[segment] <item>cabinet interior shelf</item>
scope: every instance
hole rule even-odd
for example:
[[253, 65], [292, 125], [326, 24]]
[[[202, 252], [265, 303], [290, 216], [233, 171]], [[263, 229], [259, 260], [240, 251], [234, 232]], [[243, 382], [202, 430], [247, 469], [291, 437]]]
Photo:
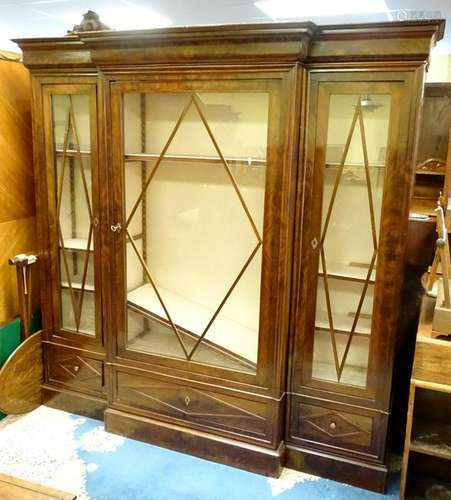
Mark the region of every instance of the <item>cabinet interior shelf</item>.
[[[94, 286], [89, 284], [85, 284], [84, 289], [85, 292], [94, 292], [95, 290]], [[76, 283], [72, 282], [71, 285], [73, 290], [80, 290], [81, 292], [81, 283]], [[68, 281], [62, 281], [60, 285], [62, 289], [68, 289], [70, 288], [69, 283]]]
[[[343, 314], [333, 313], [334, 331], [341, 334], [349, 335], [353, 319], [353, 312], [349, 315]], [[371, 333], [371, 318], [367, 318], [361, 314], [354, 335], [368, 337]], [[315, 322], [315, 328], [324, 331], [331, 331], [327, 317], [327, 313], [324, 311], [318, 311]]]
[[[64, 239], [64, 248], [65, 250], [74, 251], [87, 252], [88, 240], [84, 238], [72, 238], [70, 239]], [[94, 249], [94, 244], [91, 238], [91, 242], [89, 250], [91, 253]], [[60, 247], [61, 249], [61, 244]]]
[[[365, 165], [362, 163], [346, 163], [344, 166], [345, 169], [350, 169], [354, 168], [356, 169], [365, 168]], [[339, 168], [341, 164], [338, 162], [326, 162], [325, 167], [327, 168], [336, 169], [334, 168]], [[387, 166], [384, 164], [369, 164], [369, 168], [383, 169]]]
[[[216, 318], [205, 338], [209, 344], [226, 353], [232, 354], [246, 364], [255, 368], [256, 364], [254, 343], [258, 332], [220, 314]], [[208, 323], [215, 311], [169, 290], [157, 285], [160, 293], [177, 327], [194, 338], [198, 338], [200, 334]], [[169, 325], [166, 315], [151, 285], [145, 284], [128, 292], [127, 297], [128, 305], [148, 314], [167, 325]]]
[[[66, 150], [66, 156], [69, 157], [78, 157], [78, 151], [73, 149], [68, 149], [70, 150]], [[81, 150], [79, 155], [83, 158], [90, 157], [90, 151], [85, 150]], [[57, 156], [62, 157], [64, 152], [63, 149], [56, 149], [55, 151]]]
[[411, 451], [437, 457], [451, 460], [451, 425], [447, 425], [439, 422], [426, 422], [415, 420], [413, 427], [413, 437], [410, 447]]
[[435, 176], [443, 177], [445, 176], [445, 172], [434, 171], [422, 170], [417, 170], [416, 173], [416, 175]]
[[[369, 265], [369, 263], [367, 268], [365, 265], [353, 265], [352, 263], [348, 264], [333, 263], [327, 265], [327, 276], [330, 278], [358, 282], [365, 282], [367, 277]], [[370, 278], [369, 283], [371, 284], [375, 284], [375, 269], [373, 268]], [[320, 269], [318, 274], [320, 276], [324, 276], [324, 272]]]
[[[329, 327], [324, 325], [324, 322], [318, 322], [315, 326], [315, 330], [330, 332], [330, 328]], [[354, 337], [362, 337], [366, 338], [370, 335], [370, 331], [355, 331], [354, 333]], [[341, 330], [334, 327], [334, 331], [336, 334], [340, 334], [348, 336], [350, 335], [350, 333], [349, 329], [347, 330]]]
[[[363, 387], [366, 385], [367, 375], [367, 369], [362, 367], [355, 366], [347, 364], [344, 370], [339, 383], [350, 386], [359, 387]], [[338, 383], [337, 378], [336, 370], [335, 366], [328, 363], [325, 363], [314, 361], [313, 373], [312, 374], [312, 379], [324, 381], [325, 380], [332, 382]]]
[[[179, 162], [187, 163], [188, 162], [197, 163], [218, 164], [222, 164], [222, 160], [218, 157], [200, 156], [178, 155], [169, 155], [165, 154], [162, 161]], [[227, 163], [232, 166], [264, 167], [267, 165], [266, 159], [256, 158], [225, 157]], [[149, 162], [155, 161], [160, 157], [157, 154], [135, 153], [124, 154], [124, 161]]]
[[431, 217], [436, 217], [435, 210], [437, 206], [436, 199], [432, 199], [424, 198], [414, 197], [411, 202], [410, 208], [410, 212], [418, 213], [430, 216]]

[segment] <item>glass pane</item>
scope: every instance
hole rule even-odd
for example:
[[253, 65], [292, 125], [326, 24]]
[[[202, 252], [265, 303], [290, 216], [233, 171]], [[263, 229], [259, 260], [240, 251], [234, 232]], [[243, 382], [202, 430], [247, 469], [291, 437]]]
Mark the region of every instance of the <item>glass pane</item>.
[[174, 357], [254, 373], [257, 362], [261, 263], [269, 99], [268, 93], [241, 93], [162, 93], [128, 94], [124, 96], [124, 129], [127, 244], [128, 347], [135, 350]]
[[330, 95], [330, 102], [324, 180], [321, 233], [315, 250], [319, 252], [319, 272], [317, 292], [315, 332], [312, 377], [349, 385], [366, 386], [373, 300], [374, 282], [376, 278], [376, 265], [388, 136], [391, 100], [389, 95], [336, 95]]
[[54, 141], [56, 206], [58, 223], [59, 255], [61, 284], [60, 288], [61, 306], [61, 327], [67, 329], [90, 335], [95, 335], [94, 267], [93, 260], [94, 241], [92, 227], [92, 174], [90, 162], [90, 138], [89, 97], [85, 95], [53, 95], [52, 100]]

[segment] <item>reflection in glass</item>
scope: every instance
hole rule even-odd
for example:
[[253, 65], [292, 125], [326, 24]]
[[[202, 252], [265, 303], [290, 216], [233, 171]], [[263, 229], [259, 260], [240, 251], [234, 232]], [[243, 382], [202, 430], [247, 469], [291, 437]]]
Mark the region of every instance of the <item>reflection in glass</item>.
[[57, 213], [60, 274], [61, 324], [62, 328], [90, 335], [95, 335], [94, 267], [93, 260], [94, 241], [92, 223], [92, 175], [90, 163], [90, 132], [89, 99], [88, 95], [53, 95], [52, 100], [52, 111], [54, 140], [56, 209]]
[[254, 373], [257, 364], [261, 262], [269, 99], [267, 93], [147, 93], [124, 95], [124, 158], [126, 201], [128, 347], [135, 350], [179, 358]]
[[321, 235], [315, 248], [319, 255], [319, 275], [318, 280], [312, 377], [318, 379], [364, 387], [367, 383], [367, 375], [374, 283], [376, 276], [376, 264], [387, 149], [390, 111], [390, 95], [339, 95], [330, 95], [323, 197]]

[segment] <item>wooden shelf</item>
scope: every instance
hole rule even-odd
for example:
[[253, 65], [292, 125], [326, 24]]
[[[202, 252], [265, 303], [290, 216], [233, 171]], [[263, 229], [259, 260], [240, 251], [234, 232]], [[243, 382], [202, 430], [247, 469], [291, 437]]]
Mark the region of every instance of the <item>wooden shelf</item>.
[[451, 425], [447, 425], [435, 422], [422, 422], [414, 421], [413, 428], [413, 437], [410, 447], [411, 451], [428, 455], [447, 459], [451, 459]]
[[[344, 168], [365, 168], [365, 165], [362, 163], [348, 163], [344, 165]], [[325, 168], [337, 168], [341, 165], [337, 162], [326, 162], [325, 166], [327, 167]], [[375, 168], [382, 169], [386, 167], [386, 165], [384, 164], [369, 164], [369, 168]]]
[[[258, 331], [247, 327], [230, 318], [226, 317], [220, 313], [211, 326], [206, 336], [208, 342], [231, 352], [252, 363], [257, 363], [257, 355]], [[158, 289], [169, 312], [176, 325], [197, 337], [201, 334], [213, 315], [215, 310], [195, 302], [186, 297], [180, 295], [157, 284]], [[145, 284], [127, 293], [127, 299], [129, 304], [160, 318], [166, 323], [168, 323], [167, 317], [151, 285]]]
[[[331, 263], [327, 263], [327, 276], [330, 278], [343, 280], [350, 281], [361, 282], [365, 282], [368, 273], [369, 263], [368, 268], [361, 266], [356, 266], [351, 264]], [[371, 273], [371, 277], [369, 283], [374, 284], [375, 282], [375, 276], [376, 272], [374, 268]], [[321, 276], [325, 275], [320, 269], [319, 274]]]
[[[350, 331], [348, 330], [340, 330], [334, 327], [334, 331], [336, 334], [348, 336], [350, 335]], [[367, 338], [370, 334], [370, 332], [366, 333], [362, 333], [358, 331], [354, 332], [354, 337], [362, 337]], [[330, 332], [329, 328], [325, 326], [319, 326], [317, 325], [319, 324], [315, 325], [315, 330], [322, 331]]]
[[436, 218], [435, 214], [434, 216], [426, 214], [417, 214], [416, 212], [410, 211], [409, 216], [409, 221], [419, 222], [424, 223], [431, 223], [436, 224]]
[[[73, 238], [71, 239], [65, 239], [64, 242], [64, 249], [74, 251], [87, 252], [88, 240], [83, 238]], [[92, 239], [91, 238], [91, 243], [89, 251], [93, 252], [94, 248], [94, 244]]]
[[431, 217], [436, 217], [435, 210], [437, 206], [436, 199], [420, 198], [412, 198], [410, 208], [410, 212], [427, 215]]
[[[86, 284], [85, 283], [84, 291], [89, 292], [94, 292], [95, 290], [94, 285]], [[60, 284], [61, 288], [67, 289], [71, 288], [69, 286], [69, 282], [63, 280]], [[72, 285], [72, 289], [77, 290], [81, 290], [81, 283], [76, 283], [72, 282], [71, 285]]]
[[424, 170], [418, 170], [414, 173], [417, 175], [437, 176], [443, 177], [445, 176], [445, 172], [430, 171]]
[[313, 362], [312, 379], [325, 380], [335, 383], [358, 387], [365, 387], [367, 382], [367, 368], [359, 367], [351, 365], [345, 365], [340, 381], [339, 383], [337, 380], [337, 372], [334, 364], [315, 361]]
[[[132, 350], [147, 353], [163, 355], [179, 358], [184, 356], [179, 341], [164, 321], [160, 322], [165, 325], [162, 329], [152, 325], [151, 329], [147, 331], [143, 331], [136, 335], [128, 339], [127, 347]], [[216, 366], [220, 366], [249, 373], [255, 373], [256, 369], [256, 364], [236, 357], [233, 353], [227, 352], [204, 340], [195, 353], [193, 361]], [[197, 339], [196, 335], [188, 334], [183, 331], [178, 331], [189, 351], [193, 348]], [[151, 316], [151, 320], [155, 320], [155, 316]]]
[[[71, 150], [66, 150], [66, 156], [69, 157], [78, 157], [78, 152], [77, 150], [69, 149]], [[81, 150], [79, 155], [83, 158], [89, 158], [91, 154], [91, 152], [86, 150]], [[63, 155], [63, 150], [61, 149], [56, 149], [55, 151], [56, 155], [62, 157]]]
[[442, 481], [431, 477], [425, 477], [422, 475], [409, 474], [409, 479], [405, 499], [412, 500], [449, 500], [451, 497], [451, 483]]
[[[334, 331], [343, 334], [349, 335], [353, 320], [351, 316], [343, 314], [339, 314], [333, 313]], [[371, 334], [371, 319], [364, 318], [360, 317], [354, 334], [367, 337]], [[317, 311], [315, 323], [315, 328], [329, 331], [329, 324], [326, 311]]]
[[[167, 162], [181, 162], [217, 164], [222, 164], [222, 160], [218, 157], [198, 156], [174, 155], [165, 155], [162, 161]], [[265, 159], [257, 158], [226, 157], [225, 159], [230, 166], [266, 167], [267, 163]], [[156, 161], [160, 156], [156, 154], [134, 153], [124, 154], [124, 161], [132, 161], [147, 162]]]

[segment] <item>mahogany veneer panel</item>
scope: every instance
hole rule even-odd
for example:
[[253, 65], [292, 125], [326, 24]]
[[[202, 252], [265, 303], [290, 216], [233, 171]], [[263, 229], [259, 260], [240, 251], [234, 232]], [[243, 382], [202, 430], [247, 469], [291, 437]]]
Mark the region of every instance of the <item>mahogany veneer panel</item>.
[[108, 409], [105, 413], [105, 425], [107, 431], [119, 434], [146, 442], [151, 442], [155, 444], [237, 467], [254, 472], [274, 477], [278, 477], [280, 473], [284, 451], [283, 443], [277, 450], [272, 450], [230, 439], [191, 429], [187, 427], [182, 427], [148, 418], [139, 417], [112, 409]]
[[342, 482], [346, 482], [355, 486], [380, 492], [384, 492], [388, 472], [386, 467], [382, 465], [371, 464], [360, 461], [342, 458], [335, 455], [299, 447], [295, 447], [288, 445], [286, 451], [286, 466], [297, 470]]
[[89, 394], [86, 394], [79, 391], [75, 392], [59, 386], [55, 388], [44, 383], [42, 393], [42, 400], [45, 405], [49, 407], [80, 415], [86, 416], [92, 418], [103, 421], [104, 417], [104, 412], [107, 405], [105, 400], [100, 397]]

